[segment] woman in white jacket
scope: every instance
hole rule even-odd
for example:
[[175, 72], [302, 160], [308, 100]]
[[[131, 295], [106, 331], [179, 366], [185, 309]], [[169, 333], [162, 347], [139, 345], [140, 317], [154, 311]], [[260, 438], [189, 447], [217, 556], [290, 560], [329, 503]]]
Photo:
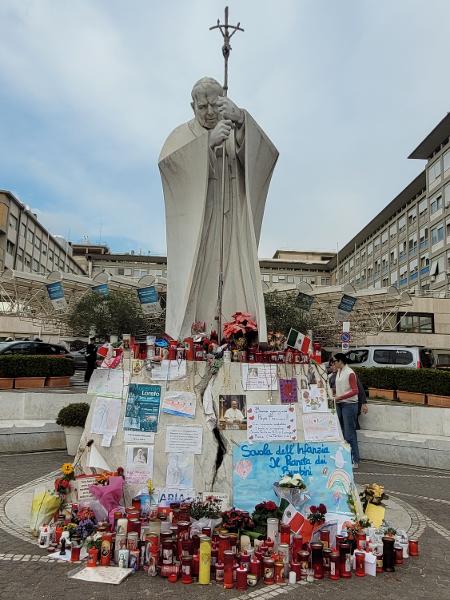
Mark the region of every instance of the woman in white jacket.
[[[352, 454], [353, 468], [358, 468], [359, 464], [359, 452], [357, 436], [358, 402], [358, 384], [356, 375], [352, 369], [348, 366], [348, 361], [347, 356], [342, 353], [335, 354], [335, 365], [337, 368], [335, 384], [336, 388], [336, 392], [335, 399], [337, 412], [344, 438], [351, 447]], [[367, 413], [367, 404], [362, 404], [362, 412]]]

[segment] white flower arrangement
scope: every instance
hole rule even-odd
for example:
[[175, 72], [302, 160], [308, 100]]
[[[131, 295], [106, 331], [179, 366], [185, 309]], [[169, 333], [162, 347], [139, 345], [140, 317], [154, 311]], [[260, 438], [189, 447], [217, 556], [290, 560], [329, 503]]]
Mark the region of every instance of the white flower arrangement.
[[283, 476], [280, 480], [277, 485], [281, 487], [300, 489], [298, 490], [306, 489], [306, 486], [299, 473], [292, 474], [294, 475], [288, 474]]

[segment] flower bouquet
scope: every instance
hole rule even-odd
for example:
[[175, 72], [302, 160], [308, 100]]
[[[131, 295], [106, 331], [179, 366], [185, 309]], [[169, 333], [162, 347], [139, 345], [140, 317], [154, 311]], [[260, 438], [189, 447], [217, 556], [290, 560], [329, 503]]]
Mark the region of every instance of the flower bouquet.
[[326, 523], [325, 515], [327, 511], [325, 504], [320, 504], [317, 506], [314, 505], [310, 507], [310, 511], [305, 520], [302, 527], [301, 532], [304, 542], [308, 542], [312, 539], [314, 534]]
[[257, 334], [257, 323], [250, 313], [241, 312], [237, 312], [232, 315], [233, 320], [224, 324], [223, 331], [224, 336], [227, 341], [235, 345], [236, 349], [243, 352], [256, 338]]
[[253, 520], [250, 517], [248, 512], [242, 511], [233, 507], [233, 508], [229, 510], [222, 513], [222, 527], [230, 532], [236, 532], [238, 533], [242, 530], [253, 530], [254, 526]]
[[190, 508], [190, 515], [192, 524], [191, 527], [191, 534], [197, 533], [197, 534], [201, 533], [202, 528], [208, 528], [215, 529], [221, 522], [221, 507], [222, 501], [212, 496], [207, 496], [204, 501], [198, 498], [191, 503]]
[[284, 512], [275, 502], [271, 501], [264, 501], [264, 502], [257, 504], [253, 513], [252, 514], [252, 520], [254, 524], [254, 533], [262, 534], [265, 538], [267, 535], [267, 519], [271, 518], [275, 518], [281, 520]]
[[275, 493], [280, 500], [284, 500], [291, 504], [297, 508], [304, 504], [308, 498], [306, 491], [307, 491], [306, 484], [298, 473], [294, 474], [288, 473], [281, 478], [280, 481], [273, 484], [273, 489]]

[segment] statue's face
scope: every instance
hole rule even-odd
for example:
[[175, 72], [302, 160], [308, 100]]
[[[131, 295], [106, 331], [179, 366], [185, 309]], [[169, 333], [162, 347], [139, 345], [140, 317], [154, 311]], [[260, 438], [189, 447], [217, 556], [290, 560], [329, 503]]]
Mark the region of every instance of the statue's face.
[[223, 95], [222, 89], [215, 85], [204, 85], [196, 90], [195, 98], [192, 104], [196, 119], [197, 119], [201, 126], [207, 129], [213, 129], [217, 124], [220, 119], [216, 104], [217, 98]]

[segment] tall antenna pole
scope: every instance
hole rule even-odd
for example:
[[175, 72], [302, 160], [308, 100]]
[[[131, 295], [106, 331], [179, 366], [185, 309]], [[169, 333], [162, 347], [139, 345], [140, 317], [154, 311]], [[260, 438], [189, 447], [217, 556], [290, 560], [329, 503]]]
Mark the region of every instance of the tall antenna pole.
[[[220, 344], [222, 333], [222, 308], [223, 292], [224, 270], [224, 227], [225, 217], [224, 213], [226, 188], [225, 183], [225, 177], [228, 172], [227, 164], [226, 141], [222, 145], [222, 170], [221, 193], [221, 232], [220, 255], [220, 262], [218, 288], [217, 317], [218, 323], [218, 335]], [[224, 96], [227, 96], [228, 90], [228, 61], [232, 48], [230, 42], [232, 36], [238, 31], [244, 31], [239, 22], [234, 26], [229, 24], [228, 18], [229, 10], [228, 5], [225, 9], [225, 21], [222, 25], [219, 18], [215, 26], [210, 27], [210, 31], [218, 28], [223, 38], [222, 54], [224, 58], [224, 77], [223, 90]]]

